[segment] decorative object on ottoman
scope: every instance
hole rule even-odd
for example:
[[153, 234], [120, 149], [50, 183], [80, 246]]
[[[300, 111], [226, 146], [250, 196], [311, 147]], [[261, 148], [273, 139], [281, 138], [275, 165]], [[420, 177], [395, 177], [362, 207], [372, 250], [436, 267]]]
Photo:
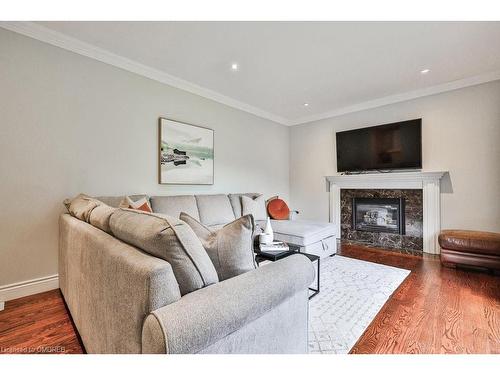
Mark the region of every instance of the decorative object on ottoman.
[[270, 218], [268, 217], [266, 222], [266, 226], [265, 227], [264, 232], [268, 237], [270, 241], [265, 243], [269, 243], [274, 241], [274, 233], [271, 224]]
[[268, 245], [273, 243], [273, 237], [269, 234], [265, 233], [261, 233], [259, 236], [259, 244], [262, 245]]
[[291, 211], [285, 201], [281, 199], [276, 196], [272, 198], [267, 201], [267, 211], [270, 217], [275, 220], [287, 220], [291, 219], [291, 212], [298, 214], [298, 211]]
[[439, 243], [441, 247], [441, 263], [445, 266], [454, 267], [458, 265], [472, 266], [497, 270], [500, 270], [500, 233], [485, 232], [468, 230], [442, 230], [439, 236]]

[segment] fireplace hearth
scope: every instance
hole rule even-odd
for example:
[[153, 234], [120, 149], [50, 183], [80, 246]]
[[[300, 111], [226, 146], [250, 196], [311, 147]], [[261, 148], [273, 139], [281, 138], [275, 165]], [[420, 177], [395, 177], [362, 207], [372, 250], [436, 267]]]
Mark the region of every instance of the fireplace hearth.
[[369, 197], [365, 198], [357, 197], [352, 198], [353, 205], [352, 212], [353, 212], [352, 221], [352, 226], [356, 231], [381, 232], [392, 233], [401, 235], [405, 235], [405, 217], [404, 198], [377, 198]]

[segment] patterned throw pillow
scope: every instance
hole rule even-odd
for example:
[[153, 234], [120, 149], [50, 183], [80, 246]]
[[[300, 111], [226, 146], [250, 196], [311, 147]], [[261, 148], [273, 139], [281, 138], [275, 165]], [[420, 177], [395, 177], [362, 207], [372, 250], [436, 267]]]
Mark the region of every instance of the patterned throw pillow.
[[125, 208], [143, 211], [146, 212], [151, 213], [153, 212], [148, 199], [145, 197], [140, 199], [136, 201], [133, 201], [129, 196], [125, 196], [119, 206], [121, 208]]

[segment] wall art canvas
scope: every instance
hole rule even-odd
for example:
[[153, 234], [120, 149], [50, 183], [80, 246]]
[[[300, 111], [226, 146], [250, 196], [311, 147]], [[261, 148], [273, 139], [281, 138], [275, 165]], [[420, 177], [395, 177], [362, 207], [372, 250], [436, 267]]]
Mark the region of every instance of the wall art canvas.
[[159, 184], [197, 184], [210, 185], [214, 183], [214, 130], [163, 118], [159, 119]]

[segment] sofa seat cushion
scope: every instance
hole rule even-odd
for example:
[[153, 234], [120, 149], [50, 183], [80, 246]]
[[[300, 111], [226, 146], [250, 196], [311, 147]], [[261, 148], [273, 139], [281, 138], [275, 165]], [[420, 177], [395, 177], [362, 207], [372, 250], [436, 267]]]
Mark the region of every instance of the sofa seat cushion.
[[[217, 194], [215, 195], [197, 195], [195, 196], [198, 209], [200, 222], [207, 226], [210, 226], [222, 224], [226, 224], [235, 220], [235, 216], [228, 196], [223, 194]], [[196, 218], [196, 216], [191, 215], [189, 211], [183, 211]]]
[[462, 252], [483, 254], [496, 255], [500, 256], [500, 233], [485, 232], [468, 230], [442, 230], [439, 236], [439, 243], [442, 248], [455, 251]]
[[217, 230], [213, 230], [205, 226], [187, 214], [181, 212], [180, 219], [188, 224], [200, 239], [202, 243], [217, 271], [220, 281], [222, 281], [247, 272], [257, 268], [253, 248], [253, 234], [255, 227], [254, 221], [252, 215], [243, 216]]
[[200, 221], [196, 199], [195, 199], [194, 195], [179, 195], [177, 196], [152, 196], [150, 199], [153, 212], [167, 215], [171, 217], [178, 218], [181, 212], [185, 212]]
[[210, 259], [197, 236], [189, 226], [181, 220], [165, 215], [152, 214], [140, 211], [127, 209], [120, 209], [111, 214], [110, 227], [115, 237], [127, 243], [137, 247], [152, 255], [165, 260], [171, 265], [182, 295], [183, 295], [218, 282], [217, 273]]
[[[305, 246], [315, 243], [324, 239], [336, 235], [335, 225], [330, 223], [318, 222], [302, 220], [271, 220], [271, 224], [274, 234], [275, 239], [296, 245]], [[258, 223], [263, 229], [265, 226], [265, 222], [259, 221]]]

